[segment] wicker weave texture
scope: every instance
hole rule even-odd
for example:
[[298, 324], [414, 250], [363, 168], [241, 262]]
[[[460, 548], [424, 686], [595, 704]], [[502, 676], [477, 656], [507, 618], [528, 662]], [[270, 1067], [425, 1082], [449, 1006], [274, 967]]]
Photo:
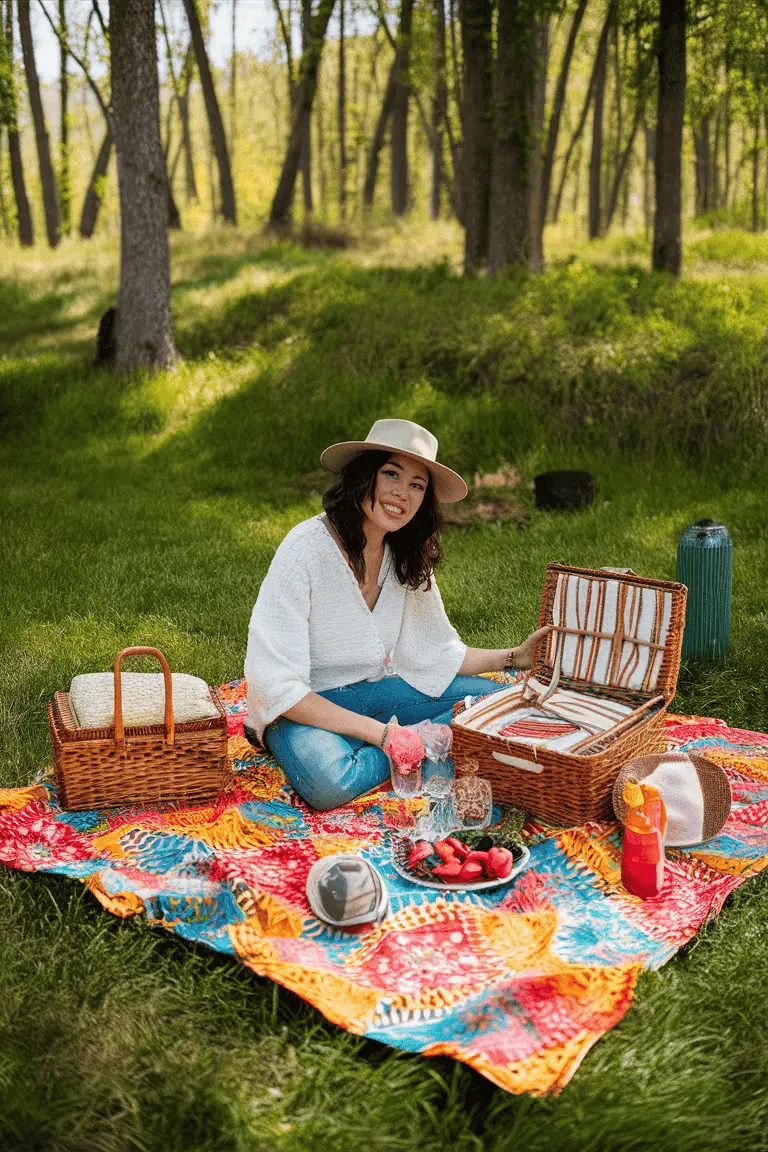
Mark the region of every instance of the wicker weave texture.
[[[213, 719], [177, 724], [170, 730], [167, 724], [120, 728], [88, 729], [78, 728], [71, 711], [68, 693], [57, 693], [47, 707], [52, 743], [54, 772], [61, 809], [82, 810], [116, 806], [180, 802], [197, 803], [212, 800], [227, 784], [231, 776], [227, 754], [226, 717], [218, 697], [211, 691], [211, 699], [217, 715]], [[116, 662], [119, 674], [120, 653]]]
[[[586, 756], [523, 743], [488, 730], [474, 730], [453, 722], [453, 755], [458, 775], [474, 771], [490, 780], [495, 800], [520, 807], [533, 816], [563, 826], [612, 817], [611, 790], [621, 768], [635, 756], [665, 751], [664, 715], [676, 689], [685, 616], [686, 588], [679, 584], [550, 563], [547, 568], [539, 622], [556, 626], [541, 646], [531, 674], [547, 685], [553, 677], [558, 631], [577, 637], [578, 652], [585, 651], [585, 660], [577, 659], [576, 667], [583, 675], [559, 674], [560, 687], [646, 709], [634, 723], [623, 722], [616, 732], [595, 739]], [[585, 580], [598, 591], [610, 580], [618, 583], [616, 630], [607, 635], [564, 619], [562, 610], [555, 619], [553, 610], [559, 585], [561, 605], [563, 581], [575, 578]], [[648, 595], [659, 603], [658, 621], [654, 619], [650, 635], [642, 640], [627, 627], [623, 605], [647, 600]], [[597, 683], [589, 678], [601, 638], [610, 649], [608, 683]], [[637, 666], [646, 670], [640, 687], [625, 686]], [[510, 762], [515, 758], [526, 763], [526, 768]], [[458, 705], [454, 715], [459, 715], [464, 706]], [[599, 628], [602, 615], [596, 614]], [[640, 594], [632, 589], [648, 589]]]
[[608, 749], [592, 756], [569, 755], [540, 748], [536, 750], [536, 766], [542, 770], [534, 772], [495, 760], [494, 752], [507, 757], [517, 755], [529, 761], [533, 758], [531, 747], [453, 725], [453, 754], [457, 775], [476, 772], [490, 781], [495, 801], [520, 807], [533, 816], [558, 825], [574, 825], [597, 819], [612, 818], [611, 794], [614, 782], [624, 764], [638, 755], [665, 751], [664, 706], [618, 736]]

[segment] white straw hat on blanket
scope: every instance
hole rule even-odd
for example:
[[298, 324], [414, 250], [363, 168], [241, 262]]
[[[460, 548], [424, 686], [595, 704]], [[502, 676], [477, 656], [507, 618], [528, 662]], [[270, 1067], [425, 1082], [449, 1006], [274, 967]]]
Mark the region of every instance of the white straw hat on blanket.
[[702, 755], [677, 751], [671, 751], [666, 753], [636, 757], [623, 767], [615, 783], [613, 793], [613, 807], [617, 818], [623, 822], [625, 807], [622, 797], [625, 781], [630, 777], [657, 788], [665, 805], [668, 821], [664, 842], [666, 847], [689, 847], [710, 840], [720, 832], [729, 816], [731, 804], [731, 791], [727, 775], [721, 767]]
[[383, 419], [375, 422], [371, 428], [365, 441], [340, 442], [327, 447], [321, 455], [321, 465], [332, 472], [339, 472], [350, 460], [368, 450], [384, 450], [408, 456], [425, 464], [431, 474], [437, 501], [448, 503], [460, 501], [467, 495], [468, 489], [466, 483], [456, 472], [436, 461], [438, 441], [432, 433], [416, 423], [402, 419]]

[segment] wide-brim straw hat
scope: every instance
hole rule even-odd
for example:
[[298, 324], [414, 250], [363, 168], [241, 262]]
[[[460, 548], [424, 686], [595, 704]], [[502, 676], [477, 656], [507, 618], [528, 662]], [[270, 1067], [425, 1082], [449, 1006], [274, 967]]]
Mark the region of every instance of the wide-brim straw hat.
[[623, 822], [626, 807], [623, 800], [624, 785], [629, 777], [657, 787], [667, 812], [668, 824], [664, 842], [666, 847], [689, 847], [709, 841], [721, 831], [729, 816], [731, 807], [731, 790], [727, 775], [721, 767], [701, 754], [671, 751], [664, 753], [636, 757], [622, 768], [615, 783], [613, 793], [613, 807], [617, 818]]
[[432, 433], [416, 423], [402, 419], [382, 419], [375, 422], [364, 441], [350, 441], [333, 444], [324, 450], [321, 456], [321, 465], [332, 472], [339, 472], [353, 458], [368, 450], [383, 450], [407, 456], [425, 465], [431, 474], [436, 498], [442, 503], [451, 503], [459, 501], [467, 495], [468, 489], [463, 478], [451, 469], [437, 462], [438, 441]]

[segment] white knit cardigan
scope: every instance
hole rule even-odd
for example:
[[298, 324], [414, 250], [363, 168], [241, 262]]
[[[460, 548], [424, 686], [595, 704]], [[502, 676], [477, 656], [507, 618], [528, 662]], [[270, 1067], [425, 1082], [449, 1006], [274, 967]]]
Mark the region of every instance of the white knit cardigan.
[[415, 591], [399, 584], [387, 545], [379, 576], [380, 595], [372, 612], [367, 605], [352, 571], [320, 515], [295, 526], [280, 544], [260, 588], [250, 621], [245, 667], [248, 697], [248, 722], [261, 739], [265, 727], [295, 705], [310, 691], [322, 691], [365, 680], [377, 681], [386, 675], [397, 675], [423, 694], [438, 698], [449, 686], [464, 660], [466, 649], [447, 617], [436, 582]]

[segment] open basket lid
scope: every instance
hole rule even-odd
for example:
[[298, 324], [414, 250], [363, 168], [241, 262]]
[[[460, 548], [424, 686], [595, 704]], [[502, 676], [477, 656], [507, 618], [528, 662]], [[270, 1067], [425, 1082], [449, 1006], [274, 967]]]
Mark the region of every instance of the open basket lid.
[[537, 679], [550, 682], [556, 663], [560, 665], [560, 684], [571, 687], [593, 687], [614, 695], [641, 698], [663, 695], [668, 702], [675, 694], [682, 645], [687, 589], [683, 584], [644, 578], [629, 571], [578, 568], [560, 564], [548, 564], [539, 622], [556, 626], [547, 637], [533, 671]]

